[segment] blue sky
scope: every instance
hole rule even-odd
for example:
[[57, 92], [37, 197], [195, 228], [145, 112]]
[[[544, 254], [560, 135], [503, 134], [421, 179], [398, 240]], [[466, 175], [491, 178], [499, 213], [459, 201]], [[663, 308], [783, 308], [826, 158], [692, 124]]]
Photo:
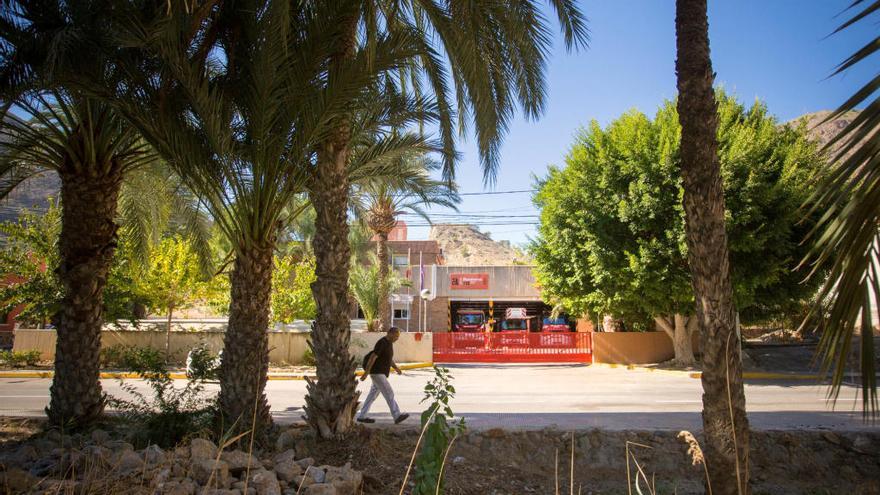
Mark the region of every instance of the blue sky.
[[[456, 174], [462, 193], [532, 189], [532, 174], [543, 175], [550, 164], [561, 164], [578, 128], [596, 118], [603, 125], [633, 107], [652, 116], [663, 100], [675, 97], [675, 74], [674, 2], [670, 0], [583, 0], [580, 6], [588, 18], [591, 37], [589, 49], [568, 54], [557, 35], [547, 70], [548, 100], [543, 118], [533, 123], [518, 115], [503, 143], [500, 168], [494, 188], [484, 188], [477, 151], [472, 142], [461, 141], [458, 146], [463, 155]], [[827, 37], [850, 13], [841, 14], [852, 0], [717, 0], [709, 2], [710, 44], [717, 83], [746, 103], [760, 98], [782, 122], [803, 114], [836, 107], [876, 73], [863, 67], [827, 80], [833, 67], [876, 35], [874, 18], [843, 33]], [[497, 215], [489, 221], [508, 224], [480, 226], [497, 240], [506, 239], [516, 244], [527, 242], [535, 227], [522, 224], [536, 220], [529, 193], [464, 196], [459, 208], [462, 214]], [[427, 239], [428, 227], [409, 227], [409, 239]], [[444, 209], [433, 209], [435, 222], [443, 222]], [[425, 223], [406, 216], [409, 223]]]

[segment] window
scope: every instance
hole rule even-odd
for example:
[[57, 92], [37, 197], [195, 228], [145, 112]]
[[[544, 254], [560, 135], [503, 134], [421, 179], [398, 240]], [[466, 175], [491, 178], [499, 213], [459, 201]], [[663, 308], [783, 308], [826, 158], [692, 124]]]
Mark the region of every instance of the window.
[[409, 313], [409, 308], [395, 308], [393, 318], [396, 319], [402, 319], [407, 320], [410, 318]]
[[392, 257], [392, 263], [393, 267], [397, 269], [404, 268], [408, 267], [409, 263], [409, 259], [407, 254], [394, 254]]

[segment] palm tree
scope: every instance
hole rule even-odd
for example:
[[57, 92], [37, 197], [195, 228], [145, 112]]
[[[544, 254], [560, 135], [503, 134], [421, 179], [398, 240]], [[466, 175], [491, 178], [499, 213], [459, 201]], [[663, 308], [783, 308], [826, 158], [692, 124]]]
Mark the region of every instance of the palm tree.
[[696, 302], [696, 314], [702, 337], [703, 428], [706, 439], [707, 464], [712, 494], [749, 494], [748, 460], [749, 431], [745, 408], [739, 341], [736, 328], [736, 310], [733, 302], [728, 247], [724, 215], [724, 199], [717, 150], [717, 116], [709, 45], [707, 7], [706, 0], [676, 0], [676, 17], [678, 110], [681, 127], [681, 166], [688, 258]]
[[[454, 139], [455, 116], [450, 99], [453, 92], [458, 105], [459, 128], [466, 129], [468, 118], [472, 116], [486, 181], [492, 182], [498, 163], [500, 142], [518, 102], [530, 118], [538, 118], [544, 105], [544, 68], [550, 36], [547, 25], [534, 0], [459, 3], [448, 0], [393, 0], [354, 2], [325, 0], [318, 17], [328, 20], [332, 29], [326, 81], [328, 88], [343, 83], [351, 76], [348, 67], [360, 59], [373, 60], [381, 56], [383, 41], [406, 39], [422, 47], [397, 68], [397, 86], [405, 93], [434, 95], [443, 158], [443, 170], [446, 180], [454, 179], [455, 150]], [[315, 248], [318, 278], [312, 289], [319, 308], [312, 337], [317, 365], [318, 383], [309, 385], [307, 411], [310, 423], [326, 438], [344, 434], [351, 428], [357, 400], [351, 375], [354, 365], [346, 352], [350, 339], [347, 293], [350, 256], [347, 239], [348, 224], [346, 214], [350, 189], [346, 168], [352, 149], [354, 112], [342, 110], [331, 123], [331, 131], [315, 144], [316, 168], [308, 193], [316, 212]], [[568, 47], [587, 44], [586, 25], [573, 0], [554, 0], [551, 4], [557, 13]]]
[[[104, 403], [99, 378], [100, 333], [103, 322], [103, 293], [117, 241], [117, 205], [124, 178], [132, 171], [155, 160], [155, 156], [136, 131], [108, 106], [98, 101], [69, 92], [24, 92], [7, 108], [0, 134], [5, 142], [0, 164], [0, 198], [26, 179], [49, 170], [57, 172], [61, 183], [62, 220], [59, 240], [60, 260], [58, 276], [63, 288], [62, 304], [56, 318], [57, 334], [55, 374], [50, 391], [49, 419], [55, 424], [86, 423], [101, 415]], [[28, 116], [30, 122], [16, 113]]]
[[367, 331], [376, 331], [381, 323], [379, 321], [381, 301], [388, 298], [383, 290], [393, 291], [403, 286], [406, 280], [394, 274], [383, 281], [381, 277], [381, 264], [375, 253], [371, 253], [369, 264], [353, 263], [349, 280], [351, 292], [363, 311], [367, 324]]
[[378, 268], [379, 290], [379, 302], [378, 313], [380, 324], [378, 329], [388, 329], [391, 325], [389, 296], [395, 289], [389, 286], [389, 257], [387, 243], [389, 234], [396, 224], [396, 216], [408, 210], [431, 222], [424, 208], [436, 205], [455, 209], [458, 198], [455, 188], [447, 182], [433, 179], [429, 174], [438, 168], [427, 161], [425, 157], [405, 157], [400, 160], [402, 174], [389, 180], [373, 180], [358, 188], [352, 196], [353, 209], [362, 212], [362, 216], [376, 239], [376, 249]]
[[[812, 277], [823, 277], [822, 268], [830, 265], [830, 271], [819, 293], [816, 306], [804, 323], [814, 325], [822, 330], [818, 351], [821, 357], [823, 373], [832, 370], [832, 385], [828, 395], [835, 400], [843, 382], [856, 334], [858, 335], [864, 415], [876, 416], [878, 409], [873, 315], [877, 315], [880, 298], [880, 167], [880, 97], [874, 96], [880, 88], [880, 77], [874, 77], [823, 121], [828, 122], [862, 105], [867, 105], [845, 128], [826, 145], [826, 150], [837, 149], [832, 156], [833, 167], [807, 203], [806, 218], [816, 211], [823, 215], [808, 237], [813, 249], [804, 263], [813, 266]], [[837, 67], [832, 75], [837, 75], [864, 61], [880, 49], [880, 35], [859, 49]], [[880, 7], [880, 1], [855, 0], [849, 8], [863, 7], [836, 29], [835, 34], [876, 14]]]

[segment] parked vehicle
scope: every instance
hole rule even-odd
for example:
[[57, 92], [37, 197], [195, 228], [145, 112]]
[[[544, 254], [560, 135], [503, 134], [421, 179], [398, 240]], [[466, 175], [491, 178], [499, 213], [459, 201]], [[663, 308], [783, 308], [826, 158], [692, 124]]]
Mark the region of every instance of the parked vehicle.
[[486, 316], [484, 312], [480, 310], [468, 309], [457, 310], [456, 318], [453, 327], [453, 331], [458, 332], [481, 332], [485, 330], [486, 320]]
[[567, 332], [571, 331], [570, 324], [564, 316], [561, 316], [557, 318], [544, 318], [542, 324], [542, 332]]
[[531, 327], [531, 320], [528, 315], [525, 308], [508, 308], [505, 312], [505, 317], [501, 322], [499, 326], [499, 331], [530, 331]]

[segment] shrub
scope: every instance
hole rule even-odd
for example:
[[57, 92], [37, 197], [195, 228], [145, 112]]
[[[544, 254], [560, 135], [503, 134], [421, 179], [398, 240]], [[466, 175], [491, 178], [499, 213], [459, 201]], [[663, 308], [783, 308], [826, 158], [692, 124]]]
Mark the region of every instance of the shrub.
[[22, 351], [12, 351], [10, 350], [0, 351], [0, 362], [4, 365], [16, 368], [27, 366], [35, 366], [41, 361], [41, 352], [37, 350], [33, 349], [32, 350]]
[[187, 357], [187, 375], [190, 379], [199, 380], [212, 380], [217, 378], [217, 374], [219, 370], [219, 356], [213, 356], [205, 343], [198, 343], [189, 353]]
[[454, 421], [454, 414], [448, 402], [454, 397], [455, 389], [450, 383], [452, 378], [448, 369], [434, 366], [435, 378], [424, 387], [425, 397], [422, 402], [430, 401], [430, 406], [421, 414], [422, 436], [421, 448], [415, 461], [413, 480], [415, 484], [412, 495], [422, 495], [443, 493], [443, 473], [447, 452], [455, 438], [466, 429], [464, 418]]
[[165, 361], [164, 356], [160, 350], [148, 347], [140, 347], [121, 345], [115, 345], [101, 350], [101, 366], [108, 368], [113, 368], [127, 370], [135, 373], [146, 372], [159, 372], [163, 370]]
[[303, 364], [307, 366], [315, 366], [316, 364], [315, 357], [310, 342], [304, 354], [303, 359]]
[[189, 379], [185, 387], [179, 389], [175, 387], [168, 371], [163, 368], [161, 354], [158, 350], [130, 348], [120, 353], [135, 366], [126, 367], [127, 371], [136, 373], [149, 384], [152, 394], [151, 398], [133, 385], [120, 380], [121, 388], [130, 395], [131, 399], [108, 397], [108, 405], [118, 410], [134, 427], [131, 434], [131, 442], [140, 447], [155, 444], [165, 448], [173, 447], [185, 438], [210, 429], [216, 410], [215, 402], [206, 396], [203, 379]]

